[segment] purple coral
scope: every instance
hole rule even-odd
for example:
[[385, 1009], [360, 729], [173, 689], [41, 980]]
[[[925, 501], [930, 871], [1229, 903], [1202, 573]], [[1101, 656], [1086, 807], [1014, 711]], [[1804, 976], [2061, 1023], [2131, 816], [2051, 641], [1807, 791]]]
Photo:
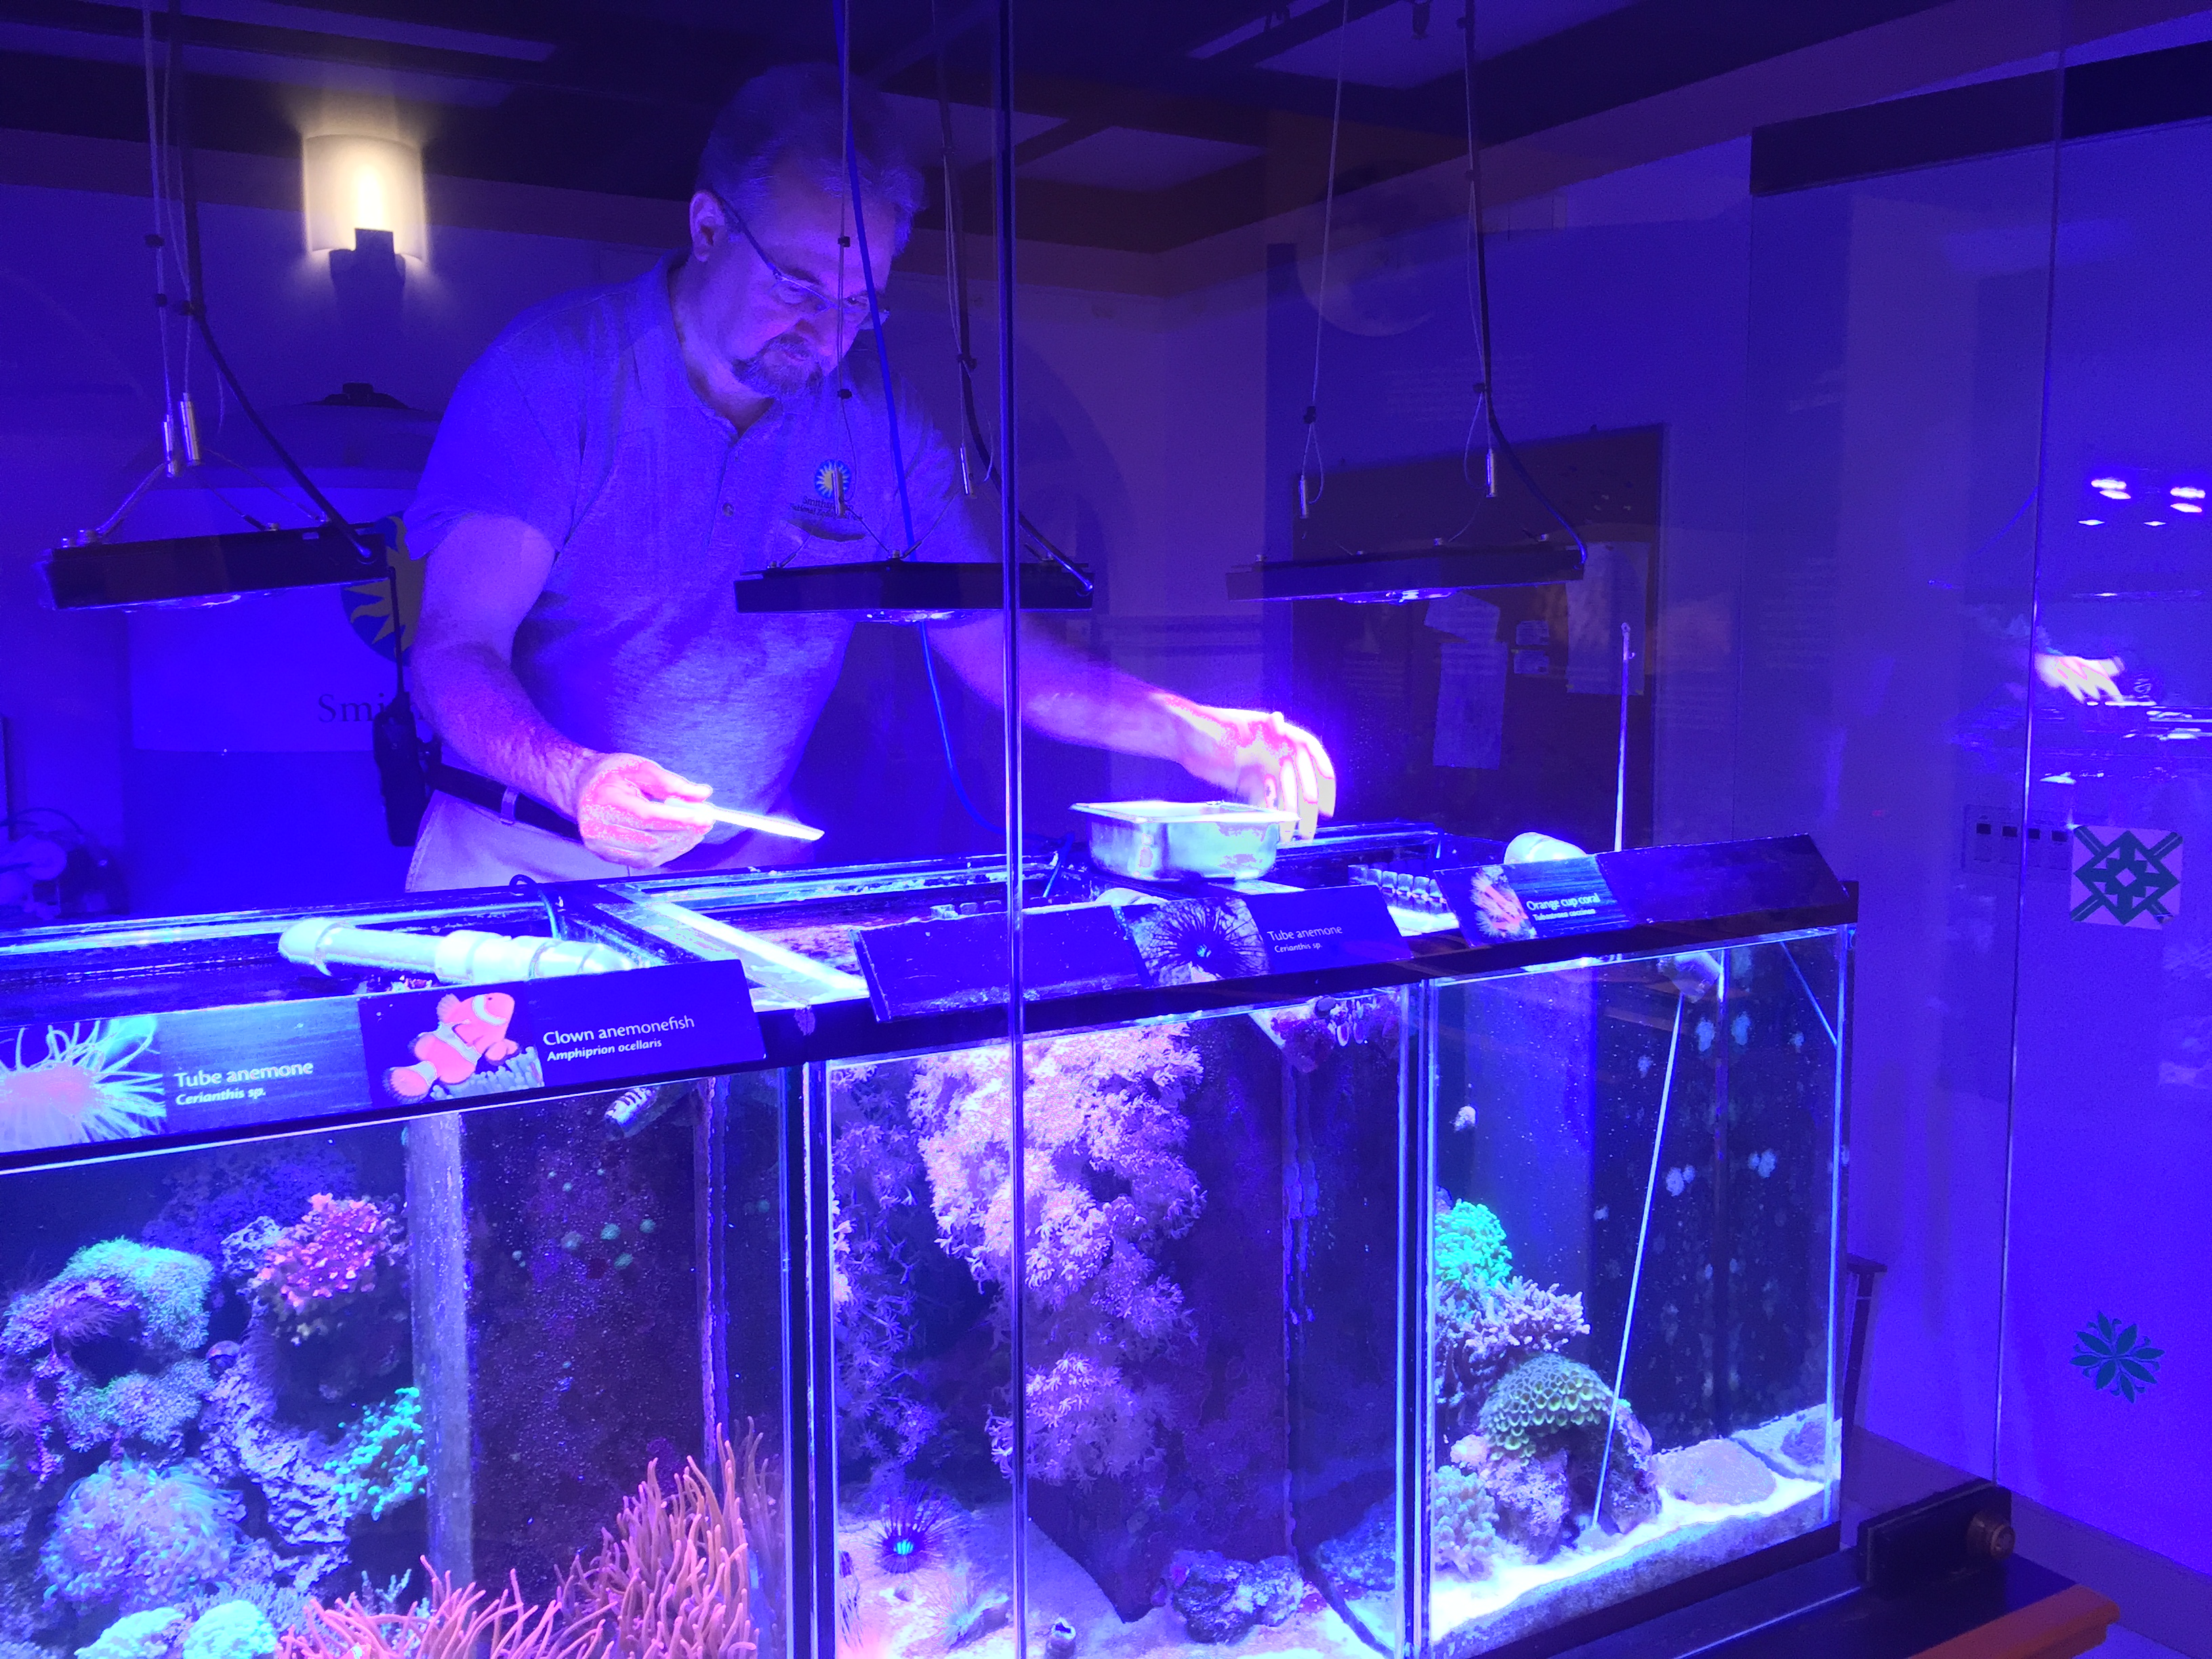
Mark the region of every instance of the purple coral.
[[[1189, 1128], [1181, 1104], [1202, 1068], [1186, 1037], [1170, 1027], [1145, 1027], [1035, 1041], [1025, 1047], [1024, 1280], [1037, 1350], [1062, 1356], [1051, 1370], [1030, 1381], [1032, 1421], [1042, 1425], [1032, 1446], [1032, 1474], [1048, 1482], [1081, 1481], [1133, 1470], [1156, 1456], [1163, 1428], [1160, 1408], [1133, 1390], [1116, 1365], [1089, 1356], [1142, 1360], [1184, 1334], [1182, 1293], [1155, 1260], [1161, 1243], [1186, 1235], [1203, 1209], [1204, 1195], [1181, 1150]], [[980, 1285], [1004, 1290], [1012, 1274], [1011, 1085], [1006, 1049], [996, 1048], [932, 1057], [918, 1064], [908, 1102], [945, 1248], [967, 1263]], [[1008, 1456], [1003, 1434], [994, 1436], [1002, 1466]]]
[[405, 1249], [390, 1206], [366, 1199], [339, 1200], [323, 1193], [312, 1197], [307, 1216], [276, 1236], [251, 1287], [288, 1330], [293, 1343], [331, 1330], [346, 1301], [368, 1297], [378, 1289], [380, 1266], [398, 1264]]

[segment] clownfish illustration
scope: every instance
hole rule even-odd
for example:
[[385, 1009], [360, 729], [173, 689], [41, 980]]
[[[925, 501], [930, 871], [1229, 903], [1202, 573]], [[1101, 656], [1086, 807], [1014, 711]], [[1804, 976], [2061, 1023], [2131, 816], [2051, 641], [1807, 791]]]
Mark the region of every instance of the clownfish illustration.
[[515, 1012], [514, 999], [506, 993], [490, 992], [466, 999], [447, 994], [436, 1006], [437, 1028], [417, 1036], [410, 1048], [417, 1064], [392, 1068], [385, 1080], [393, 1097], [409, 1103], [426, 1097], [434, 1084], [458, 1085], [474, 1074], [480, 1062], [495, 1066], [518, 1052], [519, 1045], [507, 1036], [507, 1029]]

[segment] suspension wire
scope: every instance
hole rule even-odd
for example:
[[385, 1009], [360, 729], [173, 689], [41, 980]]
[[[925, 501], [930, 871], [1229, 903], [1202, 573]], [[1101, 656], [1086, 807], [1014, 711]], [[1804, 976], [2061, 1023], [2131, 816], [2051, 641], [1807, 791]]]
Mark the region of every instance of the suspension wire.
[[[201, 240], [188, 111], [177, 150], [185, 239], [185, 313], [198, 333], [211, 362], [239, 406], [280, 463], [324, 517], [325, 528], [338, 534], [365, 565], [383, 562], [381, 553], [367, 544], [266, 424], [222, 352], [206, 316]], [[185, 98], [186, 85], [182, 69], [183, 23], [179, 0], [168, 0], [167, 100], [172, 115]]]
[[[141, 0], [141, 41], [149, 147], [149, 180], [154, 230], [147, 238], [153, 264], [156, 326], [162, 386], [163, 471], [174, 477], [176, 438], [171, 423], [177, 418], [177, 393], [173, 372], [173, 354], [165, 282], [165, 251], [167, 245], [161, 118], [158, 112], [155, 70], [152, 0]], [[146, 485], [143, 483], [102, 529], [102, 536], [137, 499]]]
[[[870, 251], [861, 216], [861, 195], [851, 106], [850, 24], [846, 0], [832, 0], [833, 26], [836, 34], [842, 112], [842, 137], [848, 213], [857, 235], [862, 276], [872, 313], [892, 462], [896, 472], [905, 540], [902, 550], [890, 554], [894, 560], [912, 556], [918, 546], [897, 423], [895, 389]], [[948, 775], [955, 797], [965, 815], [988, 833], [1001, 836], [1006, 832], [981, 812], [970, 795], [960, 769], [934, 659], [935, 650], [926, 620], [915, 623], [927, 683]], [[841, 237], [839, 264], [841, 329], [844, 287], [843, 240]], [[950, 112], [942, 116], [950, 155]], [[840, 388], [841, 403], [850, 395], [849, 388]]]
[[1468, 208], [1468, 269], [1470, 280], [1470, 307], [1477, 357], [1474, 416], [1462, 462], [1463, 477], [1476, 430], [1482, 433], [1486, 458], [1482, 491], [1486, 500], [1496, 497], [1497, 461], [1500, 457], [1551, 519], [1566, 532], [1586, 565], [1589, 550], [1579, 532], [1530, 475], [1505, 434], [1497, 411], [1495, 369], [1487, 267], [1477, 68], [1477, 0], [1467, 0], [1462, 21]]
[[[991, 446], [985, 437], [977, 404], [975, 374], [976, 368], [964, 257], [965, 216], [951, 118], [945, 42], [939, 38], [934, 55], [945, 188], [949, 308], [961, 383], [964, 434], [960, 457], [963, 493], [973, 495], [974, 477], [967, 459], [971, 448], [981, 464], [982, 481], [999, 488], [1000, 477]], [[1031, 548], [1058, 566], [1088, 595], [1095, 592], [1095, 581], [1024, 513], [1017, 513], [1018, 526]], [[933, 35], [938, 33], [936, 0], [932, 0]]]
[[[836, 33], [842, 121], [843, 160], [848, 189], [847, 210], [858, 248], [862, 278], [870, 310], [893, 471], [896, 481], [904, 542], [895, 559], [910, 556], [917, 549], [914, 517], [896, 410], [896, 393], [884, 319], [864, 219], [851, 105], [850, 22], [846, 0], [832, 0], [833, 23]], [[842, 327], [843, 274], [841, 240], [839, 308]]]
[[1655, 1191], [1657, 1182], [1684, 1012], [1688, 998], [1678, 992], [1649, 1171], [1613, 1389], [1607, 1428], [1593, 1506], [1593, 1522], [1596, 1522], [1602, 1513], [1611, 1448], [1621, 1409], [1620, 1393], [1624, 1382]]
[[[1316, 296], [1316, 316], [1309, 403], [1303, 416], [1305, 431], [1298, 472], [1299, 516], [1304, 520], [1319, 502], [1326, 487], [1326, 466], [1317, 426], [1324, 337], [1327, 330], [1326, 305], [1343, 100], [1349, 33], [1351, 0], [1343, 0], [1332, 110], [1317, 288]], [[1310, 489], [1308, 479], [1310, 467], [1314, 477]]]

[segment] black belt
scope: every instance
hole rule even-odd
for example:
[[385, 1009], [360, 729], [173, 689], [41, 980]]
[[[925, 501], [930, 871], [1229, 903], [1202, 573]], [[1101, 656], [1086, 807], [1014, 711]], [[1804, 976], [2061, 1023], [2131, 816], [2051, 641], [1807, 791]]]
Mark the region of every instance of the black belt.
[[575, 822], [542, 801], [495, 781], [440, 762], [429, 767], [429, 781], [434, 789], [495, 812], [503, 823], [527, 824], [574, 842], [580, 842], [580, 834]]

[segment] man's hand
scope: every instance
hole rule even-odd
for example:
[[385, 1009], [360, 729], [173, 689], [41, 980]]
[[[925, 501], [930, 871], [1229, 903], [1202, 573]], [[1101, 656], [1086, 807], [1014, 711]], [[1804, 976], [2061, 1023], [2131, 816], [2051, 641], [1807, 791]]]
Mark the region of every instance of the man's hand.
[[583, 845], [598, 857], [636, 871], [658, 866], [690, 850], [701, 842], [714, 822], [698, 805], [712, 794], [712, 786], [694, 782], [633, 753], [597, 754], [579, 773], [567, 807], [578, 824]]
[[1178, 727], [1181, 744], [1174, 758], [1194, 775], [1224, 787], [1248, 803], [1285, 808], [1297, 813], [1292, 839], [1312, 839], [1318, 817], [1334, 816], [1336, 806], [1336, 775], [1332, 762], [1318, 738], [1274, 713], [1206, 707], [1164, 693], [1161, 702]]
[[2036, 676], [2045, 687], [2063, 690], [2080, 703], [2120, 702], [2126, 701], [2112, 677], [2124, 667], [2122, 659], [2093, 659], [2039, 652], [2033, 656]]

